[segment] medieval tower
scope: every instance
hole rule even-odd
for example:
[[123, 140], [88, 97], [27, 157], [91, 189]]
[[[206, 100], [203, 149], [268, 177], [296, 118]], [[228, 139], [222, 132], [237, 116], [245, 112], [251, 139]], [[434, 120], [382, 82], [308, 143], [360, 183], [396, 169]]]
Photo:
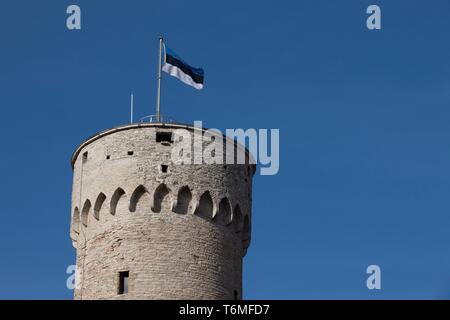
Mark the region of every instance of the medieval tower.
[[[122, 126], [101, 132], [85, 141], [77, 148], [72, 157], [73, 179], [71, 224], [70, 236], [77, 253], [77, 284], [75, 290], [75, 299], [241, 299], [243, 258], [249, 245], [251, 231], [252, 179], [256, 169], [250, 160], [243, 164], [174, 164], [171, 157], [174, 146], [174, 131], [182, 129], [192, 135], [194, 145], [197, 131], [203, 136], [207, 130], [188, 125], [161, 123], [141, 123]], [[218, 133], [210, 141], [224, 140], [224, 145], [232, 145], [236, 157], [240, 152], [247, 160], [252, 157], [242, 145]], [[188, 157], [196, 156], [194, 147]], [[202, 146], [206, 146], [208, 142], [201, 141]]]

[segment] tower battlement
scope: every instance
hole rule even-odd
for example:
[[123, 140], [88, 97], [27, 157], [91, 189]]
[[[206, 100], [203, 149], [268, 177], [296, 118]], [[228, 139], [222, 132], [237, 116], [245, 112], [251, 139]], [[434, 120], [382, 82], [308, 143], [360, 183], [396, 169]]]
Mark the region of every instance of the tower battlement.
[[[186, 125], [174, 124], [147, 123], [122, 126], [101, 132], [88, 139], [77, 148], [72, 157], [73, 178], [71, 238], [77, 251], [77, 268], [81, 279], [79, 288], [75, 290], [75, 299], [232, 299], [242, 297], [242, 259], [249, 245], [251, 236], [251, 204], [252, 178], [255, 172], [255, 165], [248, 161], [244, 164], [175, 164], [170, 160], [173, 147], [173, 132], [178, 129], [184, 129], [193, 134], [198, 128]], [[249, 161], [252, 157], [243, 146], [228, 138], [218, 135], [229, 147], [231, 143], [236, 153], [243, 152]], [[129, 274], [129, 290], [125, 293], [119, 291], [121, 271]]]

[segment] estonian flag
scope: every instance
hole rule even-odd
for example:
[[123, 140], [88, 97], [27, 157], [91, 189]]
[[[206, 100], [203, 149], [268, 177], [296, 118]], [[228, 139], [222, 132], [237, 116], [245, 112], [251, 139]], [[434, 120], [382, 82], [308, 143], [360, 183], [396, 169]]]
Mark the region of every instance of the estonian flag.
[[171, 50], [164, 45], [165, 51], [165, 55], [164, 64], [161, 70], [177, 78], [186, 84], [190, 85], [199, 90], [203, 89], [204, 73], [203, 69], [193, 67], [188, 64], [178, 57], [176, 53]]

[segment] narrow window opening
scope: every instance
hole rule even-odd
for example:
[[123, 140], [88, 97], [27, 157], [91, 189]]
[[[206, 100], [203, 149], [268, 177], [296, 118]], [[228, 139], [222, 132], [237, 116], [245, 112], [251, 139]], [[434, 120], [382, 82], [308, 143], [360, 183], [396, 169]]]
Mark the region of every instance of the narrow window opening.
[[167, 173], [168, 171], [168, 165], [161, 165], [161, 169], [162, 173]]
[[157, 132], [156, 135], [156, 142], [163, 143], [161, 144], [166, 144], [173, 143], [172, 133], [170, 132]]
[[126, 153], [130, 156], [133, 156], [134, 155], [134, 151], [128, 151], [128, 153]]
[[106, 158], [108, 161], [110, 159], [110, 155], [107, 155]]
[[238, 291], [236, 290], [234, 290], [234, 300], [238, 300]]
[[88, 158], [88, 152], [87, 151], [83, 153], [83, 157], [82, 158], [83, 162], [86, 162]]
[[119, 272], [119, 281], [118, 294], [124, 294], [128, 293], [129, 285], [129, 271], [122, 271], [124, 272]]

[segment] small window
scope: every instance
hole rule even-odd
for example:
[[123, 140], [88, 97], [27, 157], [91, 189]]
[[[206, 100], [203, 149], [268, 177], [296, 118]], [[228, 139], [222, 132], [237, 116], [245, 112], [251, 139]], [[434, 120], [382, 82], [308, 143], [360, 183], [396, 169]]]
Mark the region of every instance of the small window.
[[110, 155], [107, 155], [106, 158], [108, 161], [110, 159]]
[[234, 300], [238, 300], [238, 291], [236, 290], [234, 290]]
[[167, 173], [168, 171], [168, 165], [161, 165], [161, 169], [162, 173]]
[[133, 156], [134, 154], [134, 152], [132, 151], [128, 151], [127, 155], [128, 153], [128, 156]]
[[129, 285], [129, 271], [122, 271], [124, 272], [119, 272], [119, 281], [118, 294], [124, 294], [128, 293]]
[[157, 132], [156, 135], [156, 142], [163, 143], [173, 143], [172, 134], [171, 132]]
[[83, 153], [83, 157], [82, 158], [83, 162], [86, 162], [88, 159], [88, 152], [87, 151]]

